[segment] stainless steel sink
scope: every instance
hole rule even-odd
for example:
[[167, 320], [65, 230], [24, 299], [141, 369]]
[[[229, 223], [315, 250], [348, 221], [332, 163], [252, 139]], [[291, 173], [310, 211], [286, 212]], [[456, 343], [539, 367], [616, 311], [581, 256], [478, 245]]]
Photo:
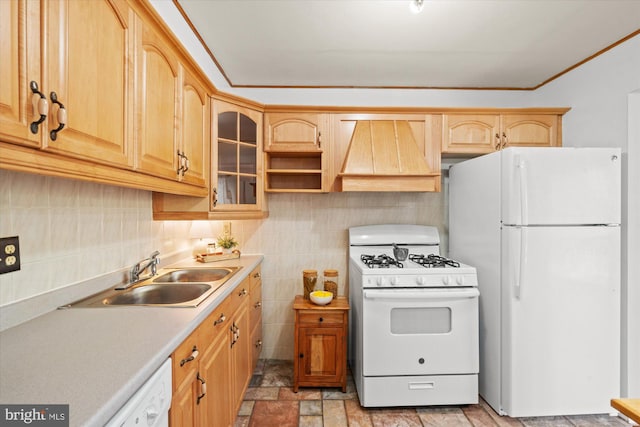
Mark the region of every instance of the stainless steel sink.
[[239, 267], [225, 267], [223, 268], [203, 268], [181, 269], [177, 269], [161, 275], [152, 280], [155, 283], [182, 282], [213, 282], [218, 281], [236, 272]]
[[206, 298], [212, 289], [212, 285], [201, 283], [169, 283], [167, 284], [151, 284], [133, 288], [129, 290], [103, 299], [102, 302], [105, 305], [167, 305], [180, 304], [190, 302], [193, 306], [197, 305], [196, 301]]
[[110, 289], [75, 302], [65, 307], [97, 307], [142, 305], [149, 306], [178, 307], [194, 307], [198, 305], [230, 279], [241, 267], [220, 267], [214, 268], [197, 267], [181, 269], [165, 269], [158, 275], [135, 284], [125, 290]]

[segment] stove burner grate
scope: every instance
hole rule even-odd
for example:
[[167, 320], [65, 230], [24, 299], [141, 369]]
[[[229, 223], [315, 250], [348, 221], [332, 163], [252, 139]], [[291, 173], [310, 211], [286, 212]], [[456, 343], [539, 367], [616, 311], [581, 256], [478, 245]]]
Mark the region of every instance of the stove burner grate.
[[449, 266], [450, 267], [460, 267], [460, 263], [456, 261], [437, 255], [433, 254], [426, 255], [420, 254], [409, 254], [409, 260], [416, 263], [421, 265], [426, 268], [441, 268]]
[[404, 268], [403, 264], [392, 257], [388, 255], [384, 254], [378, 255], [379, 256], [363, 254], [361, 257], [362, 262], [370, 268], [386, 268], [393, 267]]

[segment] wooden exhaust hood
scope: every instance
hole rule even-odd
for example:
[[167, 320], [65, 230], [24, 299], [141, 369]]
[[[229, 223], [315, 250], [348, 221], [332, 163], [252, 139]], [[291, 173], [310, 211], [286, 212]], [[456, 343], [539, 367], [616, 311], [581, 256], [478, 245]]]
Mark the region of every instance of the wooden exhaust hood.
[[432, 170], [425, 159], [425, 154], [420, 150], [408, 121], [404, 120], [358, 120], [355, 125], [341, 171], [338, 175], [342, 182], [342, 191], [402, 191], [411, 192], [440, 191], [440, 170]]

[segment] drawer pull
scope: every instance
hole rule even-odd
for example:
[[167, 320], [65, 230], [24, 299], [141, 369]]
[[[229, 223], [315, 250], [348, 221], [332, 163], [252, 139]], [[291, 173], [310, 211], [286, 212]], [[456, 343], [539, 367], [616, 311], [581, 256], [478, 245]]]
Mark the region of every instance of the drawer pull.
[[50, 98], [53, 103], [58, 105], [59, 109], [57, 114], [58, 126], [57, 128], [50, 131], [50, 139], [56, 142], [58, 132], [60, 132], [65, 126], [67, 119], [67, 115], [66, 110], [63, 104], [58, 100], [56, 92], [50, 92]]
[[219, 324], [223, 323], [226, 319], [225, 315], [222, 313], [219, 318], [214, 321], [213, 325], [216, 326]]
[[206, 394], [206, 384], [205, 380], [201, 377], [199, 373], [197, 375], [197, 379], [200, 383], [200, 393], [197, 398], [197, 403], [198, 405], [200, 401]]
[[191, 354], [189, 357], [181, 360], [180, 365], [181, 367], [185, 364], [194, 360], [197, 358], [199, 353], [196, 346], [194, 346]]
[[37, 134], [39, 125], [45, 120], [47, 116], [48, 106], [48, 102], [44, 94], [39, 90], [38, 85], [35, 81], [30, 81], [30, 88], [33, 94], [32, 98], [32, 102], [34, 111], [34, 115], [38, 116], [39, 114], [39, 119], [34, 121], [30, 124], [30, 129], [33, 134]]

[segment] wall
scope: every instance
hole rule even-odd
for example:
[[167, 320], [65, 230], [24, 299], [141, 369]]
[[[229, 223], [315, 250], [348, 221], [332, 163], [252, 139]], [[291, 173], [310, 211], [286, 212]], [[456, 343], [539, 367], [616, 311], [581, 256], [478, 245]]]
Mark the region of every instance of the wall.
[[167, 254], [187, 249], [190, 243], [185, 237], [189, 223], [169, 222], [153, 222], [152, 217], [150, 192], [24, 173], [0, 170], [0, 236], [20, 236], [21, 271], [0, 275], [0, 307], [59, 289], [111, 272], [131, 266], [134, 262], [147, 256], [155, 249]]

